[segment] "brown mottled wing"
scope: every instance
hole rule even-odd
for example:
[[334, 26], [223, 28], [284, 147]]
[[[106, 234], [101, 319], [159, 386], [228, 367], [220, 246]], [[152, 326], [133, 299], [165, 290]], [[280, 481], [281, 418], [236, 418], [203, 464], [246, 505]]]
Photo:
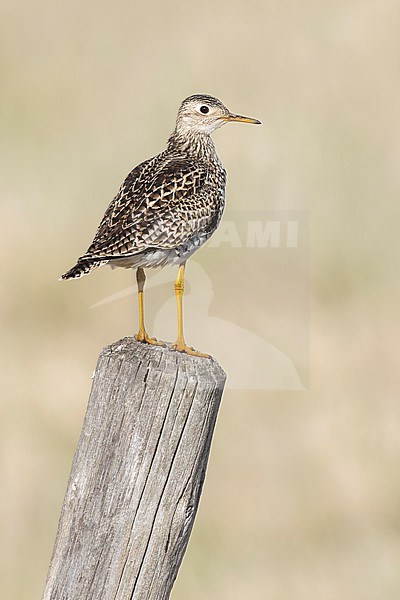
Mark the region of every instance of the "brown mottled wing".
[[80, 259], [95, 258], [114, 258], [137, 253], [149, 248], [173, 248], [186, 242], [198, 233], [207, 229], [216, 218], [217, 203], [210, 202], [210, 193], [218, 197], [219, 192], [215, 185], [210, 185], [206, 164], [186, 159], [168, 158], [163, 159], [161, 155], [141, 164], [128, 175], [116, 196], [109, 206], [101, 222], [94, 239], [86, 254]]

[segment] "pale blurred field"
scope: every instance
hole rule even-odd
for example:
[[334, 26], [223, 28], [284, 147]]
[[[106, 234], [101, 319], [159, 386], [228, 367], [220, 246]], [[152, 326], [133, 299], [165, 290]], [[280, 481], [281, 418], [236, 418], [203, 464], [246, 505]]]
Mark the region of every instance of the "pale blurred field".
[[[1, 340], [1, 558], [0, 597], [5, 600], [28, 600], [41, 597], [63, 495], [90, 388], [92, 372], [101, 347], [134, 331], [136, 316], [129, 297], [100, 311], [89, 309], [99, 299], [132, 284], [131, 272], [102, 270], [75, 284], [61, 284], [56, 280], [86, 248], [105, 209], [126, 173], [138, 162], [160, 151], [172, 129], [178, 103], [190, 93], [204, 92], [219, 96], [232, 110], [262, 119], [263, 128], [233, 126], [215, 134], [217, 149], [229, 173], [228, 198], [229, 208], [308, 210], [311, 218], [311, 321], [310, 389], [303, 392], [226, 392], [220, 413], [203, 497], [190, 545], [172, 596], [173, 600], [394, 600], [400, 598], [400, 499], [398, 258], [400, 121], [399, 32], [400, 7], [394, 0], [334, 2], [256, 1], [223, 3], [174, 1], [166, 3], [44, 1], [25, 3], [3, 0], [0, 24], [1, 64]], [[285, 323], [282, 305], [276, 305], [276, 320]], [[229, 297], [226, 304], [231, 310], [238, 297]], [[263, 319], [263, 300], [259, 301], [259, 318]]]

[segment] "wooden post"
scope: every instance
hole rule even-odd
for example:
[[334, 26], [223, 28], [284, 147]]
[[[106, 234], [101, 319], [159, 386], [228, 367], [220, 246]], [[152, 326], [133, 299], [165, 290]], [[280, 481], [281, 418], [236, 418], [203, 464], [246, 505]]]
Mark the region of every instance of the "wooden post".
[[169, 349], [135, 342], [133, 338], [125, 338], [102, 350], [98, 361], [83, 427], [73, 462], [44, 593], [43, 600], [121, 600], [168, 599], [188, 542], [200, 498], [214, 426], [226, 376], [215, 360], [188, 356]]

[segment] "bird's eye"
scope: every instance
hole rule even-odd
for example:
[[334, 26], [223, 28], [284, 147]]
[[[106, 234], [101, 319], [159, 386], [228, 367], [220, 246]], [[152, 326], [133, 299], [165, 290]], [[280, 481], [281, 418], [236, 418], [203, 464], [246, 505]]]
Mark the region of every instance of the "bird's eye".
[[202, 105], [200, 108], [200, 112], [203, 114], [205, 114], [209, 113], [209, 108], [208, 106]]

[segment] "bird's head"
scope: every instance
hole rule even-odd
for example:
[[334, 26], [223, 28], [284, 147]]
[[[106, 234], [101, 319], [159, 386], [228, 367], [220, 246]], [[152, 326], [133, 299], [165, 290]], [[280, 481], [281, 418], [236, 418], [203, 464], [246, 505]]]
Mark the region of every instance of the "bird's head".
[[188, 133], [201, 133], [209, 134], [226, 123], [231, 122], [241, 122], [245, 123], [262, 124], [259, 120], [231, 113], [221, 101], [214, 97], [201, 94], [197, 94], [189, 97], [184, 100], [179, 108], [176, 125], [176, 131], [183, 134]]

